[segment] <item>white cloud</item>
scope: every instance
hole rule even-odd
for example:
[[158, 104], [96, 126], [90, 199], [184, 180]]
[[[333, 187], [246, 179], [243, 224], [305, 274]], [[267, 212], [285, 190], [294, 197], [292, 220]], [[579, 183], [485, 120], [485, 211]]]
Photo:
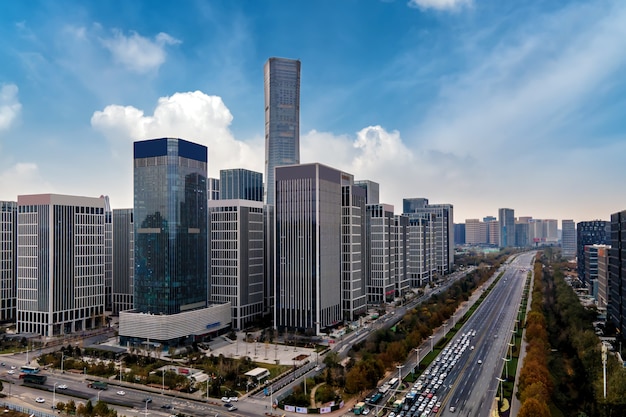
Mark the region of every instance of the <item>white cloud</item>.
[[442, 10], [457, 10], [463, 7], [468, 6], [468, 7], [473, 4], [473, 0], [409, 0], [409, 6], [419, 8], [423, 10], [429, 9]]
[[40, 173], [37, 164], [33, 163], [16, 163], [0, 173], [0, 200], [12, 201], [16, 201], [18, 195], [46, 193], [54, 192], [51, 184]]
[[0, 86], [0, 131], [8, 129], [16, 120], [20, 114], [22, 106], [18, 99], [18, 87], [13, 84], [7, 84]]
[[114, 60], [118, 62], [130, 70], [139, 73], [145, 73], [159, 68], [165, 62], [166, 56], [165, 46], [169, 45], [174, 45], [182, 42], [165, 33], [160, 33], [152, 40], [142, 36], [135, 32], [131, 32], [130, 36], [125, 36], [120, 30], [114, 30], [112, 38], [101, 39], [102, 44], [112, 53]]
[[95, 111], [91, 119], [92, 127], [102, 133], [113, 145], [113, 153], [130, 161], [130, 145], [133, 141], [164, 137], [176, 137], [202, 144], [209, 148], [209, 174], [217, 177], [221, 168], [245, 168], [263, 172], [263, 143], [249, 143], [235, 140], [229, 127], [233, 119], [231, 112], [225, 105], [220, 97], [207, 95], [200, 91], [176, 93], [168, 97], [161, 97], [152, 116], [146, 116], [142, 110], [129, 106], [109, 105], [102, 111]]

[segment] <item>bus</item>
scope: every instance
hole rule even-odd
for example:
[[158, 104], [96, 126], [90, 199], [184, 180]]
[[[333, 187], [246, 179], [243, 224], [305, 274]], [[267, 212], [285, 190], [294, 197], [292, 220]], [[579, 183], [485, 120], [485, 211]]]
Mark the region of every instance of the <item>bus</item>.
[[23, 378], [24, 382], [24, 383], [37, 384], [42, 385], [46, 382], [47, 378], [47, 376], [46, 375], [36, 374], [25, 374]]
[[108, 388], [108, 384], [105, 382], [98, 381], [94, 381], [90, 383], [89, 382], [88, 387], [101, 390], [107, 390]]
[[24, 365], [26, 366], [21, 366], [20, 371], [21, 372], [27, 374], [35, 374], [39, 372], [40, 371], [40, 367], [38, 366], [34, 366]]
[[390, 388], [394, 388], [399, 382], [399, 378], [393, 378], [388, 381], [388, 385]]
[[376, 404], [382, 399], [383, 395], [383, 394], [379, 392], [373, 396], [370, 401], [371, 403]]

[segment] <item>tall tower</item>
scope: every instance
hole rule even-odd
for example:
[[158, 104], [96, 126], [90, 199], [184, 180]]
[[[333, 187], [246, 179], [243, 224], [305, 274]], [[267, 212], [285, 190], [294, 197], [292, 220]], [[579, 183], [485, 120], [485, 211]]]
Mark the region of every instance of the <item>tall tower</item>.
[[208, 152], [207, 147], [179, 139], [165, 138], [134, 142], [134, 227], [135, 249], [134, 302], [137, 312], [159, 314], [175, 314], [195, 306], [207, 307], [207, 289], [207, 244], [208, 240], [207, 219], [207, 176]]
[[16, 317], [16, 297], [17, 275], [17, 202], [13, 201], [0, 201], [0, 301], [0, 322], [11, 321], [15, 321]]
[[299, 138], [300, 90], [300, 72], [301, 64], [299, 60], [273, 57], [268, 59], [264, 67], [265, 117], [265, 164], [266, 194], [265, 203], [274, 206], [275, 176], [274, 168], [278, 166], [300, 164]]
[[514, 210], [507, 208], [499, 208], [499, 214], [498, 218], [500, 233], [500, 242], [499, 246], [503, 248], [507, 247], [511, 247], [515, 246], [515, 223]]

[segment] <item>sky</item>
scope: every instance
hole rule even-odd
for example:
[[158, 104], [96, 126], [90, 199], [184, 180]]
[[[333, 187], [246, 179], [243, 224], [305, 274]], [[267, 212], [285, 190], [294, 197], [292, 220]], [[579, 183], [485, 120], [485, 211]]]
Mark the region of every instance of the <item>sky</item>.
[[51, 193], [98, 197], [107, 194], [114, 209], [133, 206], [132, 142], [159, 137], [177, 137], [206, 145], [209, 150], [209, 176], [218, 178], [220, 169], [245, 168], [264, 173], [264, 113], [263, 66], [269, 57], [301, 59], [300, 163], [318, 162], [380, 184], [381, 202], [395, 205], [396, 214], [402, 211], [402, 198], [425, 197], [432, 203], [453, 204], [455, 223], [497, 214], [499, 208], [513, 208], [516, 215], [543, 219], [608, 220], [611, 213], [626, 209], [626, 3], [622, 0], [569, 1], [433, 0], [376, 0], [104, 1], [0, 1], [0, 200], [17, 201], [17, 195]]

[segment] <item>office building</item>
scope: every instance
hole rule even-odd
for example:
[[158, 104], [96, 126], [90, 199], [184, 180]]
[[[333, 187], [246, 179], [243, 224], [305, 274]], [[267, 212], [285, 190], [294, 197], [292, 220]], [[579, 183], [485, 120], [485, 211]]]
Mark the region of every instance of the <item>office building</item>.
[[366, 249], [364, 253], [366, 257], [365, 270], [367, 300], [369, 305], [380, 305], [394, 300], [396, 288], [395, 253], [392, 229], [395, 223], [393, 206], [388, 204], [367, 204], [366, 209]]
[[300, 93], [300, 78], [301, 62], [297, 60], [272, 57], [266, 62], [264, 68], [265, 116], [265, 154], [266, 204], [274, 206], [275, 167], [296, 164], [300, 164], [299, 139]]
[[618, 335], [618, 340], [624, 340], [626, 333], [626, 210], [611, 214], [610, 227], [610, 241], [611, 247], [609, 251], [608, 295], [607, 306], [607, 319], [615, 325]]
[[210, 201], [219, 200], [220, 198], [220, 179], [214, 178], [207, 178], [208, 191], [207, 192], [208, 200]]
[[[597, 301], [599, 288], [598, 278], [601, 273], [599, 270], [601, 259], [606, 257], [610, 246], [604, 245], [587, 245], [584, 247], [585, 265], [585, 276], [588, 282], [587, 288], [591, 296]], [[603, 273], [606, 277], [606, 272]]]
[[17, 274], [17, 252], [16, 248], [17, 242], [17, 202], [11, 201], [0, 201], [0, 322], [14, 322], [16, 318], [16, 296]]
[[104, 297], [105, 289], [104, 276], [105, 202], [103, 198], [97, 198], [49, 194], [18, 196], [17, 269], [17, 332], [22, 333], [34, 333], [46, 337], [60, 336], [100, 327], [104, 324]]
[[245, 169], [229, 169], [225, 170], [221, 170], [219, 184], [220, 188], [219, 199], [228, 200], [233, 200], [237, 199], [253, 201], [263, 201], [263, 179], [261, 173], [256, 172]]
[[500, 237], [499, 246], [502, 248], [512, 247], [515, 246], [515, 221], [514, 210], [509, 208], [500, 208], [498, 212], [498, 224], [500, 231]]
[[[209, 206], [210, 286], [211, 301], [217, 303], [231, 303], [232, 329], [246, 329], [255, 320], [261, 318], [264, 308], [264, 237], [263, 204], [262, 200], [227, 199], [208, 202]], [[220, 182], [224, 186], [223, 175]]]
[[464, 245], [466, 242], [466, 232], [465, 223], [455, 223], [454, 226], [454, 243], [459, 246]]
[[366, 190], [354, 184], [352, 176], [342, 172], [342, 213], [341, 254], [342, 293], [341, 300], [344, 320], [351, 321], [366, 313], [367, 307], [365, 271], [365, 257], [363, 251], [366, 246], [365, 242], [366, 234]]
[[424, 212], [422, 213], [409, 213], [404, 215], [408, 218], [408, 224], [407, 231], [408, 235], [407, 256], [407, 270], [410, 287], [416, 288], [422, 287], [431, 281], [436, 272], [435, 247], [435, 231], [434, 226], [436, 222], [436, 214]]
[[379, 198], [380, 192], [380, 188], [379, 183], [369, 180], [355, 180], [354, 185], [361, 188], [365, 191], [366, 204], [379, 204], [380, 202]]
[[112, 311], [114, 315], [119, 315], [120, 311], [129, 310], [133, 309], [134, 277], [134, 232], [133, 209], [125, 208], [127, 209], [112, 209], [113, 246], [112, 301]]
[[597, 254], [597, 291], [595, 297], [598, 309], [605, 313], [606, 311], [608, 303], [609, 267], [609, 252], [611, 248], [610, 245], [598, 245]]
[[318, 163], [308, 164], [276, 167], [276, 189], [275, 212], [276, 232], [275, 294], [274, 324], [280, 330], [292, 330], [306, 333], [319, 334], [321, 330], [334, 326], [342, 319], [341, 290], [342, 276], [341, 272], [342, 192], [342, 172]]
[[588, 245], [601, 244], [609, 244], [610, 238], [611, 222], [600, 220], [595, 220], [593, 221], [583, 221], [578, 223], [576, 228], [577, 234], [577, 269], [578, 277], [584, 286], [587, 286], [588, 280], [586, 276], [585, 257], [584, 247]]
[[208, 212], [207, 181], [208, 151], [205, 146], [174, 138], [162, 138], [134, 142], [134, 287], [134, 310], [120, 312], [120, 343], [158, 343], [165, 349], [191, 343], [206, 336], [218, 334], [230, 327], [230, 304], [218, 305], [208, 305]]
[[576, 255], [576, 226], [574, 220], [562, 220], [562, 238], [561, 236], [562, 257], [566, 259], [574, 259]]
[[410, 289], [410, 281], [408, 277], [407, 253], [408, 247], [408, 230], [409, 220], [407, 215], [394, 215], [394, 223], [393, 223], [391, 240], [392, 244], [392, 260], [394, 264], [393, 270], [395, 275], [395, 297], [403, 297]]
[[108, 196], [100, 196], [104, 199], [105, 205], [105, 217], [104, 230], [105, 234], [104, 239], [104, 269], [105, 311], [112, 311], [112, 287], [113, 265], [113, 235], [112, 212]]
[[488, 224], [477, 219], [466, 219], [465, 224], [465, 238], [466, 244], [473, 245], [483, 245], [488, 243]]
[[453, 206], [450, 204], [429, 204], [428, 199], [422, 198], [405, 198], [403, 201], [403, 214], [426, 212], [436, 214], [434, 225], [435, 237], [435, 255], [437, 271], [441, 276], [451, 272], [454, 264], [454, 235]]

